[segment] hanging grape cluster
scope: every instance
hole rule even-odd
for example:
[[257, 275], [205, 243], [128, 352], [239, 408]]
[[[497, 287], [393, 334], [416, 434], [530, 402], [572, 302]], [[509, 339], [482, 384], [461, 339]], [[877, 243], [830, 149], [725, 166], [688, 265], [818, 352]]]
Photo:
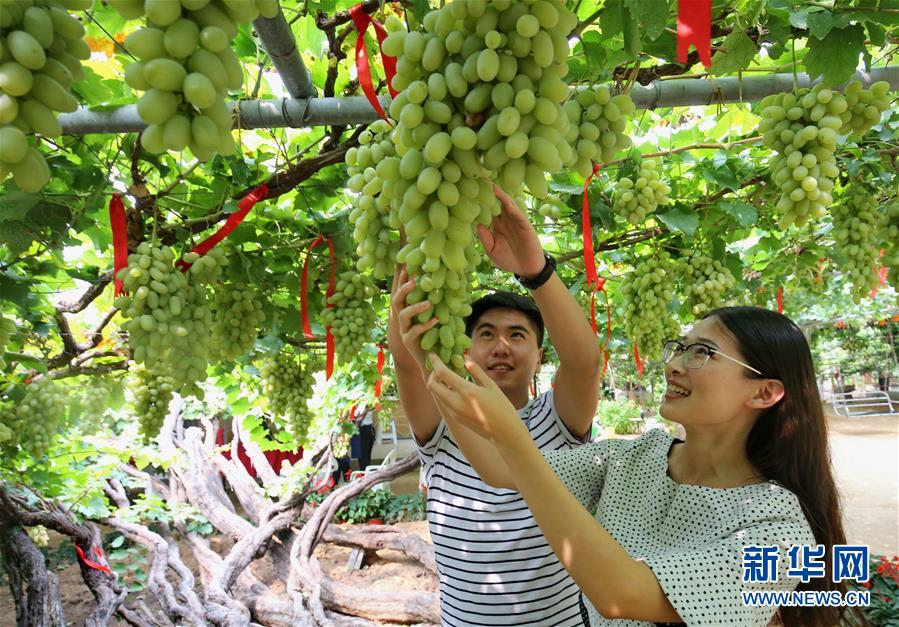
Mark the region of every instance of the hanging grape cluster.
[[184, 254], [184, 261], [192, 264], [188, 272], [182, 272], [175, 265], [175, 255], [170, 248], [143, 242], [128, 258], [128, 266], [120, 271], [117, 278], [121, 279], [128, 294], [117, 298], [115, 304], [127, 319], [120, 327], [128, 333], [133, 359], [155, 372], [166, 372], [171, 376], [176, 390], [183, 394], [200, 394], [202, 390], [195, 384], [206, 379], [207, 364], [215, 352], [212, 345], [213, 312], [209, 284], [217, 280], [226, 261], [223, 250], [217, 247], [202, 257], [194, 253]]
[[683, 286], [684, 296], [684, 303], [691, 313], [698, 318], [723, 304], [725, 294], [734, 287], [736, 282], [734, 277], [728, 269], [718, 260], [702, 254], [696, 254], [678, 261], [676, 271]]
[[263, 308], [263, 304], [255, 290], [244, 284], [217, 285], [212, 305], [213, 315], [212, 337], [213, 359], [217, 361], [231, 361], [247, 353], [254, 347], [258, 332], [258, 327], [266, 318]]
[[394, 262], [399, 246], [397, 214], [389, 210], [394, 199], [395, 183], [399, 175], [400, 160], [396, 155], [395, 146], [389, 138], [391, 127], [385, 120], [378, 120], [360, 134], [360, 147], [350, 147], [346, 155], [347, 170], [349, 177], [347, 188], [359, 195], [349, 216], [350, 222], [354, 225], [353, 238], [356, 243], [357, 267], [362, 272], [371, 270], [376, 278], [390, 278], [394, 270]]
[[287, 351], [282, 351], [278, 355], [263, 362], [260, 367], [264, 394], [271, 412], [284, 420], [290, 432], [301, 445], [305, 443], [313, 417], [307, 402], [312, 396], [314, 383], [313, 374], [318, 368], [317, 358], [309, 356], [303, 358]]
[[592, 162], [608, 162], [614, 159], [616, 152], [630, 147], [632, 143], [630, 137], [624, 134], [626, 118], [636, 110], [630, 95], [622, 94], [613, 96], [607, 86], [599, 86], [593, 89], [580, 90], [575, 97], [564, 103], [563, 110], [570, 124], [564, 138], [575, 151], [575, 161], [565, 163], [585, 178], [592, 173]]
[[[49, 450], [53, 438], [65, 416], [67, 407], [65, 395], [59, 385], [51, 380], [45, 378], [30, 384], [26, 388], [25, 395], [20, 402], [8, 405], [5, 409], [0, 408], [0, 423], [9, 433], [6, 438], [8, 445], [17, 443], [23, 449], [38, 459]], [[0, 433], [0, 442], [5, 438]]]
[[680, 334], [678, 325], [668, 308], [674, 297], [673, 287], [676, 277], [670, 260], [665, 255], [657, 259], [653, 258], [641, 260], [635, 263], [632, 270], [623, 278], [621, 292], [625, 314], [625, 331], [630, 340], [639, 347], [639, 352], [643, 358], [652, 359], [659, 357], [665, 341]]
[[376, 324], [377, 314], [370, 300], [378, 293], [378, 289], [368, 276], [352, 271], [345, 271], [338, 275], [333, 295], [326, 298], [326, 305], [322, 313], [322, 320], [325, 325], [331, 327], [335, 343], [335, 349], [338, 360], [344, 363], [349, 363], [357, 357], [366, 343], [371, 341], [371, 331]]
[[50, 538], [47, 528], [41, 525], [37, 525], [26, 528], [26, 532], [30, 540], [38, 547], [44, 548], [48, 547]]
[[132, 408], [138, 420], [140, 435], [148, 440], [158, 435], [163, 425], [175, 387], [172, 378], [159, 372], [155, 372], [141, 365], [136, 365], [129, 370], [131, 379], [129, 389], [132, 395]]
[[86, 377], [90, 380], [86, 382], [78, 389], [78, 401], [81, 411], [78, 420], [78, 425], [82, 431], [87, 433], [96, 432], [104, 426], [110, 399], [121, 386], [121, 382], [110, 374]]
[[878, 240], [884, 216], [878, 210], [876, 195], [859, 184], [850, 183], [842, 192], [836, 203], [831, 208], [833, 227], [832, 235], [834, 238], [841, 269], [851, 282], [853, 299], [857, 302], [866, 297], [879, 282], [879, 277], [875, 267], [879, 258]]
[[896, 244], [899, 240], [899, 199], [895, 199], [884, 207], [884, 214], [880, 236], [880, 247], [883, 251], [884, 255], [881, 260], [881, 264], [890, 269], [889, 274], [891, 283], [895, 289], [899, 289], [899, 248]]
[[141, 134], [141, 145], [151, 153], [189, 149], [198, 160], [207, 161], [217, 154], [230, 155], [236, 150], [231, 132], [232, 114], [225, 100], [229, 90], [241, 90], [243, 86], [243, 69], [229, 43], [237, 36], [239, 24], [251, 22], [259, 16], [274, 17], [278, 12], [278, 0], [113, 0], [108, 3], [126, 19], [146, 18], [146, 26], [131, 33], [124, 41], [125, 48], [137, 60], [126, 66], [124, 79], [132, 89], [144, 92], [137, 104], [139, 116], [149, 125]]
[[791, 93], [768, 96], [760, 101], [761, 119], [759, 128], [763, 135], [763, 143], [777, 152], [770, 162], [772, 179], [782, 193], [775, 209], [782, 214], [781, 225], [785, 227], [795, 223], [801, 227], [811, 217], [822, 217], [833, 200], [834, 181], [840, 172], [834, 154], [839, 136], [855, 132], [859, 134], [866, 132], [889, 106], [888, 92], [889, 84], [881, 81], [864, 90], [858, 81], [854, 81], [845, 88], [843, 95], [819, 84], [796, 94]]
[[613, 210], [627, 220], [630, 224], [639, 225], [644, 223], [648, 215], [656, 211], [659, 206], [667, 205], [669, 201], [668, 195], [671, 190], [670, 186], [661, 180], [655, 160], [642, 160], [636, 174], [633, 178], [627, 177], [620, 178], [613, 193], [612, 206]]
[[0, 7], [0, 125], [0, 183], [10, 175], [24, 192], [34, 193], [41, 189], [50, 178], [50, 170], [42, 155], [28, 140], [26, 134], [34, 132], [45, 137], [57, 137], [63, 133], [56, 112], [73, 112], [78, 104], [71, 90], [72, 85], [84, 77], [81, 61], [89, 58], [91, 53], [83, 38], [85, 31], [83, 24], [66, 11], [90, 9], [92, 0], [5, 0]]
[[0, 314], [0, 371], [2, 371], [6, 366], [4, 355], [6, 351], [7, 344], [17, 329], [14, 321], [5, 317]]
[[565, 138], [571, 124], [561, 105], [568, 96], [568, 85], [561, 79], [567, 73], [568, 35], [578, 18], [558, 0], [543, 0], [530, 4], [508, 0], [452, 2], [425, 15], [423, 31], [406, 32], [400, 20], [387, 19], [389, 34], [382, 47], [385, 53], [397, 57], [397, 73], [392, 85], [401, 92], [391, 103], [390, 114], [398, 122], [390, 136], [399, 159], [397, 176], [385, 165], [387, 179], [381, 185], [381, 193], [393, 196], [388, 226], [403, 226], [408, 243], [397, 252], [396, 262], [405, 263], [418, 284], [407, 300], [411, 304], [427, 299], [432, 306], [418, 317], [422, 322], [436, 316], [439, 324], [422, 336], [422, 348], [435, 351], [442, 360], [463, 371], [461, 353], [471, 342], [464, 332], [464, 317], [471, 311], [468, 278], [482, 259], [477, 249], [477, 225], [488, 225], [500, 209], [487, 175], [514, 196], [525, 185], [535, 197], [544, 198], [548, 193], [546, 174], [576, 163], [579, 156]]

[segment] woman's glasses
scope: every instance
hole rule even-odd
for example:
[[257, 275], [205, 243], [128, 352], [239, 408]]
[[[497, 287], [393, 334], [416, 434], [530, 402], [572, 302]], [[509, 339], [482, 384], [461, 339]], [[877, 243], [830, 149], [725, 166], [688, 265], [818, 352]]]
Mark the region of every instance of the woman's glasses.
[[694, 343], [686, 346], [682, 343], [676, 340], [670, 340], [665, 343], [663, 354], [663, 360], [666, 364], [679, 355], [683, 355], [683, 363], [685, 368], [692, 369], [700, 369], [705, 365], [713, 354], [716, 354], [726, 358], [764, 377], [762, 372], [751, 366], [735, 358], [723, 353], [719, 350], [706, 344], [700, 343]]

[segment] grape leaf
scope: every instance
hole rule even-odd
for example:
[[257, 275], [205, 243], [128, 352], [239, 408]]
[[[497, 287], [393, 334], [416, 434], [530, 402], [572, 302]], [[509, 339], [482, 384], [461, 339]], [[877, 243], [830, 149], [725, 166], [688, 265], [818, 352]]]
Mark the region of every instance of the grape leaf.
[[859, 55], [866, 52], [864, 43], [865, 39], [864, 30], [860, 24], [854, 24], [841, 29], [833, 29], [822, 39], [817, 39], [813, 37], [808, 40], [808, 52], [805, 58], [805, 64], [808, 75], [813, 78], [823, 75], [823, 80], [826, 85], [835, 85], [849, 79], [855, 71], [858, 64]]
[[716, 74], [726, 74], [736, 72], [747, 67], [757, 54], [758, 50], [755, 43], [740, 29], [732, 33], [725, 39], [719, 50], [715, 52], [712, 61], [712, 72]]

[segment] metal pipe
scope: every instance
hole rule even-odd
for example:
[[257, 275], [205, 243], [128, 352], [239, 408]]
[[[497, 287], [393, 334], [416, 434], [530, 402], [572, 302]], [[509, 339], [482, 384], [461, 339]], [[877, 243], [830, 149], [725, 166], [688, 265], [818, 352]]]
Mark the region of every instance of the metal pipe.
[[279, 4], [278, 15], [272, 18], [259, 17], [252, 22], [263, 46], [270, 57], [286, 89], [293, 99], [306, 99], [315, 95], [315, 90], [310, 73], [304, 64], [296, 46], [296, 39], [287, 22]]
[[[768, 95], [793, 90], [793, 74], [776, 74], [768, 76], [759, 76], [692, 79], [674, 79], [655, 82], [647, 87], [636, 85], [629, 91], [638, 109], [645, 109], [664, 107], [708, 105], [717, 103], [754, 102]], [[340, 98], [277, 99], [270, 100], [238, 101], [230, 104], [239, 106], [234, 126], [247, 129], [261, 128], [300, 127], [366, 124], [377, 120], [377, 115], [365, 97], [356, 96]], [[112, 110], [92, 110], [82, 107], [73, 113], [61, 114], [59, 119], [65, 134], [112, 133], [139, 131], [147, 125], [137, 115], [136, 105], [126, 105]], [[870, 72], [857, 72], [854, 78], [866, 85], [883, 80], [888, 82], [893, 90], [899, 89], [899, 66], [873, 68]], [[818, 81], [810, 81], [806, 74], [798, 74], [799, 87], [806, 87]], [[381, 95], [380, 100], [386, 111], [390, 98]]]

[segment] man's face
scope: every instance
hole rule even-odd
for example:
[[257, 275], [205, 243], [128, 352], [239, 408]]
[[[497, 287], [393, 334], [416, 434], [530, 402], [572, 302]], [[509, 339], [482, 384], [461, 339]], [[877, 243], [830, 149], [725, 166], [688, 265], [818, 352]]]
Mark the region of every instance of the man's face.
[[532, 322], [525, 314], [517, 310], [505, 308], [495, 308], [487, 311], [481, 315], [472, 332], [472, 345], [468, 352], [470, 358], [479, 365], [508, 397], [527, 395], [529, 386], [542, 358], [543, 350], [537, 346], [537, 331]]

